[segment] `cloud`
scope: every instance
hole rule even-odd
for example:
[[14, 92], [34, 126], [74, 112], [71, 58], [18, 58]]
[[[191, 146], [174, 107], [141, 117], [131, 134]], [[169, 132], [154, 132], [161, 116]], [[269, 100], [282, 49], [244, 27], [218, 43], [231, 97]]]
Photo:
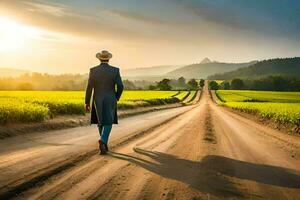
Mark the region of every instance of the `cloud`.
[[167, 0], [178, 6], [181, 11], [195, 16], [194, 22], [197, 24], [197, 18], [221, 26], [233, 29], [237, 31], [241, 30], [244, 31], [253, 31], [262, 34], [280, 37], [292, 37], [295, 39], [300, 33], [300, 11], [299, 13], [300, 3], [292, 0], [278, 1], [272, 1], [274, 2], [255, 0], [250, 1], [232, 0], [225, 0], [227, 1], [219, 0], [212, 1], [202, 0], [197, 1], [189, 0], [191, 1], [177, 0]]
[[48, 4], [35, 2], [31, 2], [25, 1], [26, 2], [21, 2], [26, 6], [27, 4], [27, 9], [32, 12], [47, 13], [51, 15], [58, 16], [56, 17], [61, 17], [68, 14], [66, 6], [61, 4]]
[[116, 23], [112, 23], [107, 19], [98, 15], [91, 14], [81, 13], [74, 9], [60, 4], [56, 4], [29, 2], [19, 1], [21, 2], [13, 1], [6, 1], [0, 9], [1, 12], [8, 16], [12, 16], [16, 21], [56, 32], [60, 32], [84, 37], [92, 37], [98, 41], [111, 39], [124, 38], [130, 39], [131, 38], [135, 38], [139, 35], [137, 31], [126, 28], [120, 26]]
[[[106, 48], [111, 50], [119, 56], [115, 58], [121, 66], [146, 66], [159, 64], [196, 62], [201, 57], [210, 57], [214, 59], [236, 61], [260, 58], [281, 55], [291, 55], [295, 52], [299, 52], [299, 39], [285, 40], [291, 33], [284, 35], [284, 31], [298, 33], [294, 27], [299, 27], [299, 18], [295, 18], [294, 10], [288, 6], [281, 6], [286, 12], [276, 10], [273, 4], [263, 6], [255, 0], [256, 4], [250, 5], [249, 1], [229, 0], [224, 1], [196, 0], [157, 0], [149, 1], [125, 0], [107, 1], [103, 0], [87, 1], [76, 0], [72, 1], [58, 1], [66, 3], [52, 3], [58, 0], [35, 0], [0, 1], [0, 14], [21, 24], [33, 26], [46, 31], [39, 35], [40, 41], [36, 41], [36, 46], [32, 45], [31, 52], [31, 62], [38, 67], [43, 59], [52, 67], [59, 66], [73, 66], [75, 57], [80, 57], [81, 63], [76, 61], [76, 65], [86, 66], [86, 63], [98, 48]], [[274, 26], [281, 27], [281, 37], [275, 34]], [[47, 54], [39, 53], [45, 49], [51, 53]], [[26, 62], [27, 56], [22, 60], [18, 60], [21, 64]], [[276, 12], [282, 14], [282, 16], [273, 17]], [[178, 56], [182, 50], [188, 53]], [[129, 55], [134, 55], [134, 59], [128, 59]], [[158, 59], [153, 59], [150, 55], [155, 55]], [[14, 61], [7, 59], [7, 63]], [[269, 10], [274, 8], [275, 12]], [[291, 23], [286, 23], [290, 19]]]
[[139, 21], [144, 23], [148, 23], [158, 25], [167, 25], [167, 22], [163, 20], [159, 19], [155, 17], [152, 17], [148, 16], [133, 12], [130, 12], [122, 10], [113, 10], [105, 9], [105, 12], [108, 12], [109, 14], [116, 15], [120, 17], [132, 20]]
[[[119, 9], [111, 9], [96, 5], [93, 11], [79, 8], [74, 6], [70, 6], [45, 2], [28, 1], [7, 1], [3, 10], [9, 15], [13, 16], [18, 21], [25, 24], [29, 24], [35, 26], [55, 32], [67, 34], [92, 39], [97, 43], [110, 41], [126, 43], [132, 45], [145, 45], [146, 43], [161, 42], [167, 42], [184, 43], [191, 39], [181, 32], [188, 31], [184, 29], [178, 31], [178, 23], [161, 20], [157, 17], [152, 16], [135, 12], [131, 12]], [[182, 38], [178, 41], [178, 36]]]

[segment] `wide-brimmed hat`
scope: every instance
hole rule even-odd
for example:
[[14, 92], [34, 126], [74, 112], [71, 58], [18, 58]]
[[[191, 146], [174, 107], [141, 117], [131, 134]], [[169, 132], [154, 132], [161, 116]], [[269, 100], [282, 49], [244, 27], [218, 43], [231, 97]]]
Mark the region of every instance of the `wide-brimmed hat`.
[[100, 59], [101, 60], [108, 60], [112, 58], [112, 54], [109, 52], [105, 50], [102, 51], [96, 54], [96, 58]]

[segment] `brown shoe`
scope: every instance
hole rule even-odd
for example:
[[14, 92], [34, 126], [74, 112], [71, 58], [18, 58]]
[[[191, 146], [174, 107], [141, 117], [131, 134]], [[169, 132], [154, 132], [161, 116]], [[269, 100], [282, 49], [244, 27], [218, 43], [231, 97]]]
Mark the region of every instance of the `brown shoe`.
[[99, 152], [100, 150], [99, 154], [102, 155], [106, 154], [107, 152], [106, 146], [100, 139], [99, 142]]

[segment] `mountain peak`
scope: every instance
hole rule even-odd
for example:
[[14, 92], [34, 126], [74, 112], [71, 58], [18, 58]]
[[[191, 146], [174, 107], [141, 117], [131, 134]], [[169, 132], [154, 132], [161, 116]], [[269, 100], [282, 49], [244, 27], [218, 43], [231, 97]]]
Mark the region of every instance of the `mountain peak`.
[[211, 63], [211, 60], [209, 58], [205, 57], [201, 62], [201, 64], [204, 64]]

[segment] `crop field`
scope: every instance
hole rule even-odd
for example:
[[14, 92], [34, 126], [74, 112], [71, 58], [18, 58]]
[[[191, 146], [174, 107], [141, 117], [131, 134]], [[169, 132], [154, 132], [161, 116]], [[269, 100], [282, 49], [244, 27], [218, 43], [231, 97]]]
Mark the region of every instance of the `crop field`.
[[300, 92], [283, 92], [263, 91], [257, 91], [237, 90], [218, 90], [217, 94], [222, 101], [227, 102], [272, 102], [293, 103], [300, 103]]
[[216, 94], [220, 100], [219, 104], [239, 110], [244, 112], [253, 113], [258, 113], [261, 117], [271, 119], [279, 123], [285, 123], [299, 125], [300, 123], [300, 92], [282, 92], [260, 91], [251, 91], [229, 90], [217, 90]]
[[197, 94], [196, 91], [190, 91], [190, 93], [184, 100], [185, 103], [188, 103], [194, 100], [195, 99]]
[[190, 92], [188, 91], [181, 91], [180, 93], [175, 96], [177, 98], [181, 100], [185, 100], [190, 94]]
[[[52, 118], [57, 115], [72, 114], [78, 114], [85, 115], [84, 102], [85, 92], [81, 91], [71, 91], [73, 92], [65, 91], [0, 91], [0, 124], [5, 124], [11, 122], [39, 122], [48, 118]], [[118, 104], [118, 109], [128, 109], [138, 107], [142, 107], [154, 105], [161, 105], [171, 103], [176, 103], [182, 101], [189, 96], [190, 92], [188, 91], [124, 91], [124, 92]]]

